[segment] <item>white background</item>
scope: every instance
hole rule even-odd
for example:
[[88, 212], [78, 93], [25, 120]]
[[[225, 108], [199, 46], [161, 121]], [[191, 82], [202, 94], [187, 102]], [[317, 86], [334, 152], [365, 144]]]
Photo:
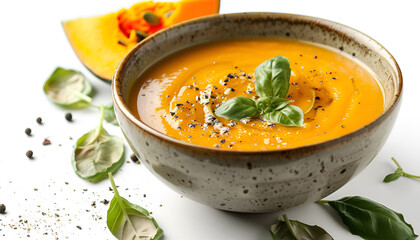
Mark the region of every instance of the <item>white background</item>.
[[[45, 97], [42, 90], [43, 84], [57, 66], [80, 70], [90, 79], [96, 90], [94, 104], [106, 104], [111, 102], [110, 85], [98, 80], [84, 68], [73, 52], [59, 22], [82, 16], [89, 16], [111, 12], [131, 5], [133, 1], [90, 0], [54, 1], [9, 1], [0, 1], [0, 67], [1, 71], [0, 102], [0, 202], [6, 205], [8, 214], [0, 215], [0, 239], [115, 239], [105, 226], [107, 206], [99, 202], [104, 199], [111, 200], [112, 196], [107, 179], [94, 185], [76, 176], [70, 164], [70, 158], [75, 140], [97, 125], [99, 115], [96, 108], [72, 111], [75, 122], [69, 123], [63, 118], [67, 111], [52, 104]], [[420, 233], [420, 181], [404, 178], [388, 184], [382, 182], [383, 177], [396, 169], [390, 157], [396, 157], [408, 172], [420, 175], [419, 111], [420, 17], [416, 1], [331, 1], [296, 0], [290, 1], [260, 0], [256, 1], [222, 0], [220, 12], [269, 11], [310, 15], [335, 21], [357, 29], [376, 39], [390, 51], [399, 63], [404, 77], [404, 94], [402, 107], [395, 126], [389, 139], [378, 155], [364, 171], [338, 191], [327, 198], [336, 199], [346, 196], [357, 195], [367, 197], [402, 213], [418, 234]], [[129, 159], [132, 150], [126, 148], [126, 162], [114, 177], [121, 194], [131, 201], [148, 209], [165, 231], [165, 240], [269, 240], [268, 226], [285, 212], [292, 219], [297, 219], [308, 224], [322, 226], [336, 239], [361, 239], [352, 235], [333, 212], [328, 207], [315, 204], [308, 204], [272, 214], [242, 214], [219, 211], [184, 198], [163, 185], [141, 165], [134, 164]], [[121, 135], [119, 128], [105, 122], [105, 128], [112, 134]], [[34, 160], [26, 159], [25, 152], [30, 149], [34, 151]], [[23, 131], [28, 127], [32, 128], [33, 136], [27, 137]], [[34, 120], [41, 116], [45, 123], [39, 126]], [[45, 137], [53, 143], [48, 146], [41, 145]]]

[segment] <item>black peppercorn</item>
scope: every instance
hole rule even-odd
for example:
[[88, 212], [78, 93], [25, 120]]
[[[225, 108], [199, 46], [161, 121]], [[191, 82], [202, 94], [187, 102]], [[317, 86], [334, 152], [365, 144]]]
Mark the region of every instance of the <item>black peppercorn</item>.
[[70, 113], [66, 113], [65, 115], [65, 119], [70, 122], [72, 121], [72, 114]]
[[0, 214], [4, 214], [6, 210], [6, 206], [4, 204], [0, 204]]
[[140, 163], [139, 160], [135, 154], [131, 154], [130, 158], [133, 162], [138, 163]]
[[29, 150], [26, 152], [26, 156], [30, 159], [34, 158], [33, 157], [33, 151]]

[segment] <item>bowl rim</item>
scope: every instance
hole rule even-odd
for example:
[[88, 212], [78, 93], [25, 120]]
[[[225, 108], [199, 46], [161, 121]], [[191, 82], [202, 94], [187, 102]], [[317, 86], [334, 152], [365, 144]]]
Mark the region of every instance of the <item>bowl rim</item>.
[[[241, 154], [248, 155], [259, 154], [257, 155], [265, 154], [298, 152], [311, 152], [312, 149], [324, 149], [357, 136], [357, 135], [368, 131], [386, 119], [389, 114], [394, 110], [400, 101], [402, 95], [403, 83], [403, 78], [401, 70], [396, 60], [386, 48], [376, 40], [360, 31], [346, 25], [329, 20], [312, 16], [286, 13], [266, 12], [241, 12], [239, 13], [214, 14], [185, 21], [161, 30], [151, 35], [139, 43], [127, 53], [119, 64], [114, 74], [112, 81], [112, 96], [115, 104], [125, 116], [128, 119], [138, 127], [157, 138], [164, 140], [170, 144], [175, 144], [179, 147], [187, 148], [197, 151], [202, 151], [226, 154]], [[167, 31], [176, 31], [176, 29], [206, 21], [209, 19], [223, 18], [248, 17], [257, 17], [261, 15], [275, 17], [290, 17], [329, 27], [342, 34], [349, 37], [348, 30], [359, 35], [351, 37], [357, 40], [363, 37], [371, 41], [387, 54], [390, 60], [389, 62], [394, 65], [397, 72], [397, 90], [392, 97], [391, 102], [388, 108], [383, 110], [381, 114], [371, 122], [355, 130], [344, 135], [323, 141], [305, 145], [282, 149], [262, 150], [234, 150], [209, 147], [191, 143], [181, 140], [176, 139], [158, 131], [151, 127], [134, 116], [123, 99], [121, 91], [121, 81], [119, 80], [122, 76], [122, 72], [136, 51], [149, 41], [154, 41], [154, 37], [166, 34]], [[343, 27], [339, 30], [337, 26]]]

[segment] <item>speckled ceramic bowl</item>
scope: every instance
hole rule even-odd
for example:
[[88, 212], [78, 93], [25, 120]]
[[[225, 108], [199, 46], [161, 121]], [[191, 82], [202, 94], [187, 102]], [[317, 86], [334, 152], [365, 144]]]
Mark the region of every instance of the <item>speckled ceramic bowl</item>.
[[[137, 45], [124, 59], [115, 73], [112, 89], [116, 114], [122, 130], [130, 146], [146, 167], [171, 188], [184, 196], [215, 208], [240, 212], [272, 212], [315, 201], [325, 197], [341, 187], [368, 165], [380, 150], [390, 133], [398, 113], [402, 88], [402, 76], [396, 61], [384, 47], [371, 38], [351, 28], [326, 20], [305, 16], [271, 13], [240, 13], [205, 17], [183, 23], [161, 31]], [[384, 89], [385, 101], [385, 111], [373, 122], [347, 135], [321, 143], [286, 150], [264, 151], [233, 151], [204, 147], [177, 140], [158, 132], [135, 117], [126, 106], [127, 96], [134, 81], [149, 67], [158, 60], [179, 50], [198, 44], [234, 37], [238, 38], [257, 37], [274, 37], [304, 40], [329, 46], [352, 55], [366, 64], [376, 73]]]

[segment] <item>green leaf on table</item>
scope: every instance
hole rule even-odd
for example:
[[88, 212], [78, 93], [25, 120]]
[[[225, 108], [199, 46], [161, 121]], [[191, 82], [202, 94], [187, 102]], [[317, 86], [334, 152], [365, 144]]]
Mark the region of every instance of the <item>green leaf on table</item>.
[[104, 110], [102, 105], [101, 108], [101, 118], [99, 126], [79, 138], [74, 149], [72, 160], [72, 164], [76, 174], [82, 178], [92, 182], [97, 182], [107, 177], [109, 172], [114, 172], [120, 168], [124, 161], [124, 147], [123, 140], [119, 137], [110, 135], [103, 127], [102, 124], [104, 116]]
[[108, 228], [117, 239], [124, 240], [159, 240], [163, 234], [162, 229], [158, 225], [154, 218], [150, 216], [147, 210], [137, 205], [131, 203], [127, 200], [120, 196], [111, 173], [109, 173], [109, 178], [114, 192], [114, 196], [110, 203], [107, 213], [107, 224]]
[[77, 71], [72, 70], [68, 70], [58, 67], [52, 74], [49, 79], [45, 82], [43, 90], [49, 100], [62, 107], [67, 108], [73, 109], [77, 108], [81, 108], [89, 106], [92, 100], [89, 96], [92, 92], [92, 87], [83, 74]]
[[266, 113], [279, 110], [287, 106], [290, 101], [286, 99], [282, 98], [272, 97], [261, 97], [256, 100], [256, 105], [258, 109], [261, 113]]
[[397, 180], [398, 179], [403, 176], [406, 177], [414, 179], [420, 179], [420, 176], [415, 175], [411, 174], [408, 173], [404, 171], [402, 167], [397, 160], [393, 157], [391, 159], [393, 160], [397, 167], [396, 171], [393, 173], [389, 174], [384, 178], [383, 182], [387, 182], [386, 183]]
[[301, 109], [300, 108], [293, 105], [288, 105], [283, 108], [279, 110], [274, 111], [263, 114], [261, 117], [263, 120], [275, 123], [278, 123], [287, 126], [292, 126], [299, 127], [303, 125], [303, 113]]
[[257, 94], [261, 97], [273, 97], [284, 98], [287, 94], [289, 90], [290, 84], [289, 82], [291, 74], [290, 64], [288, 59], [285, 57], [280, 55], [265, 61], [256, 68], [255, 73], [255, 90]]
[[316, 225], [312, 226], [295, 220], [289, 220], [286, 214], [282, 216], [284, 220], [280, 220], [274, 224], [270, 226], [270, 233], [273, 240], [333, 240], [333, 238], [322, 228]]
[[258, 116], [260, 112], [258, 110], [255, 104], [255, 101], [249, 98], [245, 97], [236, 97], [228, 100], [219, 106], [215, 111], [215, 115], [225, 118], [239, 121], [240, 120], [245, 118], [250, 117]]
[[374, 201], [358, 196], [354, 196], [352, 197], [347, 197], [334, 201], [319, 201], [319, 203], [328, 203], [340, 216], [344, 224], [348, 227], [352, 234], [357, 235], [368, 240], [414, 240], [419, 236], [414, 233], [412, 226], [405, 221], [403, 215], [392, 210]]
[[109, 104], [109, 105], [104, 106], [104, 119], [108, 122], [112, 124], [117, 126], [119, 125], [117, 121], [114, 109], [114, 105], [113, 104]]

